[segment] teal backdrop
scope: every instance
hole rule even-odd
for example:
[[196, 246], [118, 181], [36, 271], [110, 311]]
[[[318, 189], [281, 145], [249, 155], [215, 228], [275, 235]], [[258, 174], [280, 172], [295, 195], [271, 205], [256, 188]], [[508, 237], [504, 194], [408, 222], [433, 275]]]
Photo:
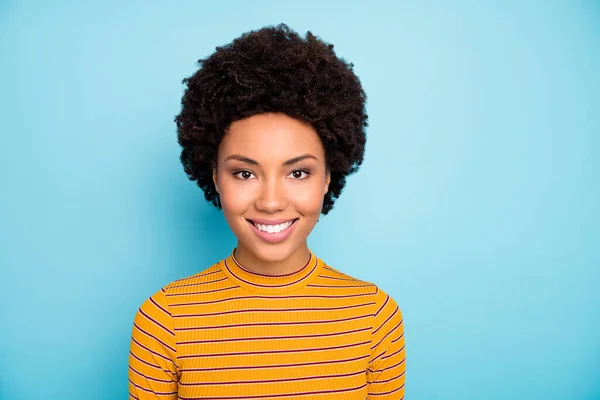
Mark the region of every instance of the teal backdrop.
[[202, 193], [182, 172], [173, 117], [179, 112], [183, 78], [196, 71], [196, 61], [246, 31], [283, 22], [302, 33], [310, 30], [335, 46], [337, 54], [352, 62], [368, 94], [368, 143], [364, 167], [352, 177], [332, 213], [321, 219], [310, 239], [310, 247], [329, 264], [351, 275], [377, 283], [397, 300], [404, 314], [407, 355], [407, 400], [600, 399], [600, 3], [596, 1], [237, 1], [0, 1], [0, 399], [5, 400], [127, 399], [127, 358], [133, 316], [141, 303], [164, 284], [199, 271], [228, 255], [235, 243], [220, 212], [205, 203]]

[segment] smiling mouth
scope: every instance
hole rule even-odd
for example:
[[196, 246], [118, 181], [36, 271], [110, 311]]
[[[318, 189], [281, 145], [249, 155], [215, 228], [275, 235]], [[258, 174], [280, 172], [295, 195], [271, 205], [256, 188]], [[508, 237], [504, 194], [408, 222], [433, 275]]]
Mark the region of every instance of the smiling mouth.
[[255, 222], [251, 220], [246, 220], [250, 223], [257, 229], [262, 232], [271, 234], [280, 233], [288, 229], [295, 224], [298, 218], [279, 224], [272, 225], [260, 224]]

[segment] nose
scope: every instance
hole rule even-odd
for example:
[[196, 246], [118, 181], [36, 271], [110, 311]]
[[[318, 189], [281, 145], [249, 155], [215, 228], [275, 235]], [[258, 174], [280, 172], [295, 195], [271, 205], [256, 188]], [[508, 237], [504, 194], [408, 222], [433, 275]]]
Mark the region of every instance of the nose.
[[284, 183], [274, 177], [273, 179], [264, 180], [261, 185], [260, 192], [255, 201], [255, 206], [257, 210], [267, 213], [275, 213], [284, 210], [288, 204]]

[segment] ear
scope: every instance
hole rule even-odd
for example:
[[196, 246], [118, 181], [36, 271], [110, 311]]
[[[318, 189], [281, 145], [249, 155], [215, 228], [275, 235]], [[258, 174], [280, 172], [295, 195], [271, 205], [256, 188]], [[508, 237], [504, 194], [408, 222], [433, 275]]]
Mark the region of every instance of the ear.
[[217, 193], [219, 193], [218, 178], [216, 165], [214, 165], [212, 171], [212, 179]]
[[330, 181], [331, 181], [331, 173], [329, 169], [327, 169], [326, 176], [326, 178], [324, 190], [324, 195], [328, 193]]

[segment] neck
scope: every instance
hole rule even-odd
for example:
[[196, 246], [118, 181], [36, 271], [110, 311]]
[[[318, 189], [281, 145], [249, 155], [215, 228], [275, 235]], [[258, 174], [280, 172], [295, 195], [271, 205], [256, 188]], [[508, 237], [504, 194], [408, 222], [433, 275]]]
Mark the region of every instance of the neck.
[[251, 272], [264, 275], [285, 275], [294, 273], [306, 266], [310, 258], [310, 253], [306, 242], [285, 259], [269, 260], [265, 260], [258, 257], [248, 249], [238, 242], [234, 255], [237, 262], [245, 269]]

